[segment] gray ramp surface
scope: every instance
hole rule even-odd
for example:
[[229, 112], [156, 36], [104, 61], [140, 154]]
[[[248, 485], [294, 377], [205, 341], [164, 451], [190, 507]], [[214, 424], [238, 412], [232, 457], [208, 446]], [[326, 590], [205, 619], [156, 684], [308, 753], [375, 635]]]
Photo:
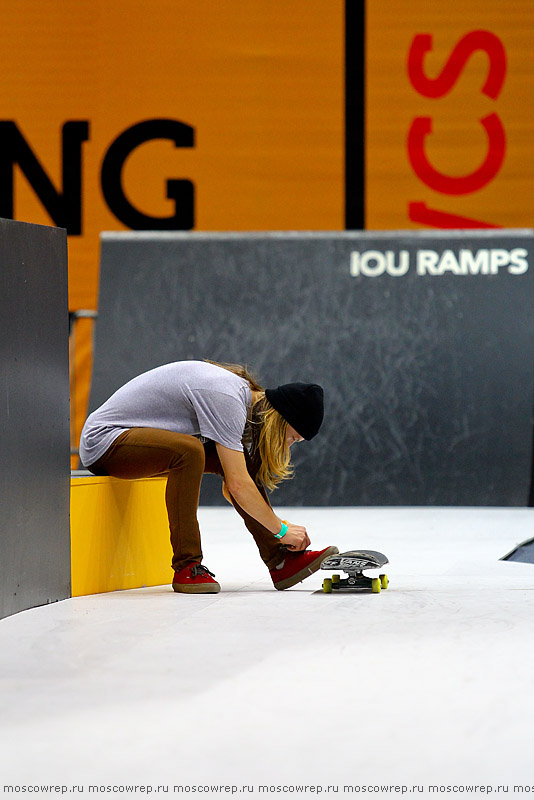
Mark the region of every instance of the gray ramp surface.
[[[65, 785], [70, 797], [73, 784], [106, 795], [148, 794], [138, 786], [168, 787], [168, 796], [232, 794], [209, 786], [236, 786], [237, 797], [328, 796], [327, 786], [338, 787], [337, 796], [392, 797], [402, 791], [381, 791], [380, 786], [423, 786], [404, 796], [436, 797], [428, 786], [491, 786], [498, 797], [497, 786], [532, 786], [534, 572], [530, 565], [501, 562], [498, 556], [528, 535], [534, 523], [534, 509], [278, 509], [287, 519], [306, 526], [316, 549], [335, 543], [341, 551], [364, 547], [386, 553], [390, 587], [379, 594], [322, 594], [320, 572], [290, 590], [277, 593], [239, 516], [230, 509], [200, 509], [205, 562], [223, 586], [220, 595], [177, 595], [168, 585], [78, 598], [0, 620], [0, 720], [2, 785]], [[343, 791], [343, 786], [374, 788]], [[475, 794], [458, 788], [453, 794]]]

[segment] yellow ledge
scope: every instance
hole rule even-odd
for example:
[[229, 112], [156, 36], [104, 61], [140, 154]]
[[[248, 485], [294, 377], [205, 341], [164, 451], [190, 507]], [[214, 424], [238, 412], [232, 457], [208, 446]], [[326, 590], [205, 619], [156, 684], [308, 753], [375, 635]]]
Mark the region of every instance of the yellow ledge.
[[171, 559], [172, 555], [164, 496], [166, 478], [156, 478], [125, 481], [107, 477], [71, 477], [71, 564], [72, 596], [76, 596], [172, 583]]

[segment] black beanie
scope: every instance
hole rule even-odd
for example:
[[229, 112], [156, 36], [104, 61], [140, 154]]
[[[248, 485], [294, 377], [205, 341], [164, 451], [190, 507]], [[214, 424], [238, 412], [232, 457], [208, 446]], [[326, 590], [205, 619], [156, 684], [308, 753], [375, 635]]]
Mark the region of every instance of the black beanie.
[[298, 383], [283, 384], [275, 389], [266, 389], [265, 394], [269, 402], [292, 427], [306, 440], [311, 440], [318, 432], [322, 423], [324, 414], [323, 391], [322, 387], [316, 384]]

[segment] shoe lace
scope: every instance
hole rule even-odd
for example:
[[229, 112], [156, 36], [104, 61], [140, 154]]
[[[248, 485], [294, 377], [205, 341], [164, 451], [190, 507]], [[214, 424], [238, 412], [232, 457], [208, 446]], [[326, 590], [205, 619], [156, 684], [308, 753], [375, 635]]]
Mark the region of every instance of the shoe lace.
[[194, 579], [197, 575], [201, 575], [206, 574], [212, 577], [216, 576], [212, 573], [204, 565], [200, 564], [195, 564], [191, 571], [191, 575]]

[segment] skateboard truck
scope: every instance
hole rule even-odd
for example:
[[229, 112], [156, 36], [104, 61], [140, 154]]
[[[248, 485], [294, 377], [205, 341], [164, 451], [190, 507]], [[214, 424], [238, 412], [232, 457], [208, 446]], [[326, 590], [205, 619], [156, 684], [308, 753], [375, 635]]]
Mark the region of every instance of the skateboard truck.
[[340, 574], [335, 574], [330, 578], [325, 578], [323, 582], [323, 593], [330, 593], [337, 591], [350, 591], [366, 589], [374, 593], [380, 593], [382, 589], [388, 589], [388, 579], [386, 574], [381, 574], [377, 577], [372, 578], [363, 574], [363, 569], [375, 569], [380, 568], [389, 562], [386, 556], [379, 552], [371, 550], [351, 551], [330, 556], [321, 563], [321, 569], [330, 570], [339, 569], [347, 574], [348, 578], [341, 578]]

